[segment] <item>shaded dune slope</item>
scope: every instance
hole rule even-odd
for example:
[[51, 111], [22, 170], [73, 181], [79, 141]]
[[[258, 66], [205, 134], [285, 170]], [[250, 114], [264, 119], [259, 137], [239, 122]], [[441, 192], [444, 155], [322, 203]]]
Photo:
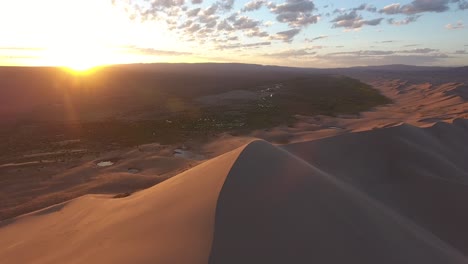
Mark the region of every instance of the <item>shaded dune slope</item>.
[[314, 141], [277, 147], [263, 141], [256, 141], [206, 162], [153, 187], [124, 198], [116, 199], [100, 196], [86, 196], [52, 207], [0, 223], [0, 263], [156, 263], [361, 263], [467, 263], [468, 241], [465, 235], [468, 216], [465, 203], [468, 199], [468, 165], [465, 161], [468, 156], [468, 121], [457, 120], [452, 124], [440, 123], [430, 128], [422, 129], [406, 125], [364, 132], [347, 134]]
[[215, 224], [215, 235], [209, 264], [222, 263], [465, 263], [464, 257], [434, 236], [339, 180], [301, 160], [287, 152], [262, 141], [256, 141], [246, 147], [231, 169], [218, 199]]
[[424, 129], [406, 125], [385, 129], [350, 134], [299, 144], [285, 145], [285, 149], [327, 172], [348, 183], [431, 232], [468, 256], [468, 240], [466, 236], [468, 232], [468, 208], [466, 202], [468, 198], [468, 121], [459, 119], [452, 124], [440, 123]]

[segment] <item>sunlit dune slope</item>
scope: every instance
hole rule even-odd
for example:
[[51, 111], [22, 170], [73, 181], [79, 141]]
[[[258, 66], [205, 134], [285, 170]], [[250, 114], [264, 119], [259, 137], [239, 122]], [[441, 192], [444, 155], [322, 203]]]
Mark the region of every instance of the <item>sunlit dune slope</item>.
[[467, 263], [465, 245], [468, 241], [465, 237], [467, 216], [464, 211], [468, 167], [462, 161], [467, 156], [468, 126], [467, 120], [457, 120], [452, 124], [439, 124], [431, 128], [422, 129], [406, 125], [396, 127], [349, 134], [303, 143], [293, 144], [280, 148], [263, 141], [254, 141], [240, 148], [206, 162], [156, 186], [124, 198], [117, 199], [101, 196], [85, 196], [60, 205], [3, 222], [0, 227], [0, 258], [3, 263], [232, 263], [451, 263]]
[[207, 162], [151, 188], [125, 198], [116, 199], [100, 196], [86, 196], [5, 222], [0, 225], [0, 263], [100, 263], [207, 263], [212, 240], [217, 197], [227, 174], [242, 148]]

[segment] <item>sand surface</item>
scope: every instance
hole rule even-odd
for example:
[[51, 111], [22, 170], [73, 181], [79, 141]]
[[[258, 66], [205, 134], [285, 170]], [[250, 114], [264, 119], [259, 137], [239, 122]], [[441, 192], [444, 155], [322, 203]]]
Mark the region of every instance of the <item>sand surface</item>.
[[231, 170], [220, 194], [216, 213], [215, 236], [209, 263], [465, 263], [464, 256], [434, 236], [394, 212], [331, 175], [309, 164], [289, 153], [263, 141], [256, 141], [247, 146], [238, 158]]
[[[394, 103], [354, 116], [298, 116], [294, 125], [254, 131], [246, 136], [221, 135], [209, 142], [189, 142], [185, 145], [169, 146], [152, 144], [106, 153], [98, 157], [85, 157], [75, 164], [46, 166], [47, 160], [24, 164], [0, 165], [0, 219], [8, 219], [0, 222], [0, 263], [305, 263], [468, 263], [467, 212], [468, 188], [468, 109], [465, 86], [461, 83], [413, 81], [374, 78], [366, 80], [392, 99]], [[98, 167], [98, 162], [111, 162], [109, 167]]]
[[[417, 162], [425, 159], [450, 139], [468, 140], [468, 122], [459, 120], [453, 125], [444, 125], [444, 131], [450, 135], [436, 137], [433, 133], [441, 133], [437, 127], [427, 129], [405, 126], [350, 134], [314, 141], [278, 147], [264, 141], [256, 141], [206, 162], [153, 187], [123, 198], [90, 195], [3, 222], [0, 228], [0, 257], [4, 263], [279, 263], [467, 263], [463, 253], [467, 253], [464, 223], [468, 215], [463, 211], [466, 194], [466, 165], [448, 162], [441, 156], [432, 158], [430, 166], [419, 167]], [[337, 143], [363, 144], [361, 148], [355, 148], [353, 156], [339, 157], [343, 165], [340, 169], [330, 169], [332, 161], [338, 165], [335, 155]], [[419, 137], [425, 149], [407, 155], [401, 164], [384, 156], [405, 155], [407, 138]], [[464, 148], [447, 150], [447, 157], [466, 154]], [[362, 161], [369, 158], [371, 162], [368, 168], [359, 166]], [[345, 177], [339, 170], [351, 170]], [[401, 142], [402, 147], [392, 143], [392, 139]], [[388, 162], [393, 163], [394, 169], [389, 171]], [[410, 169], [410, 173], [403, 173], [405, 169]], [[414, 167], [406, 166], [411, 161]], [[446, 176], [441, 171], [451, 172]]]
[[207, 263], [212, 242], [217, 198], [226, 176], [242, 148], [216, 158], [153, 187], [125, 198], [115, 198], [100, 196], [86, 196], [55, 206], [4, 222], [0, 228], [0, 258], [2, 263]]

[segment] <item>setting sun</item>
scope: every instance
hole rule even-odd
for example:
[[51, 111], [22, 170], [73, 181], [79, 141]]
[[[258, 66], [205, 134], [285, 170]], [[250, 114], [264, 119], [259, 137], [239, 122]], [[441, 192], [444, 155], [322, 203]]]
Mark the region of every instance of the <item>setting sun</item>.
[[107, 49], [103, 47], [99, 47], [97, 43], [93, 45], [91, 44], [80, 43], [75, 41], [73, 45], [69, 43], [63, 43], [59, 46], [51, 47], [44, 55], [44, 61], [51, 65], [61, 66], [76, 71], [85, 71], [97, 66], [101, 66], [107, 64], [112, 61], [112, 53]]

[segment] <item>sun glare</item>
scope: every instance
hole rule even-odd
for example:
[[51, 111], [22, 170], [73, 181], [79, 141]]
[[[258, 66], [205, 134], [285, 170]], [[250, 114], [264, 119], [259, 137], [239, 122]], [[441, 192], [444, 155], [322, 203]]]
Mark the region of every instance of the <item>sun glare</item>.
[[86, 61], [85, 59], [82, 60], [71, 60], [68, 62], [60, 66], [62, 66], [73, 71], [78, 72], [85, 72], [90, 70], [96, 67], [101, 66], [104, 64], [102, 63], [90, 61]]
[[48, 65], [60, 66], [76, 72], [82, 72], [87, 71], [95, 67], [113, 63], [112, 62], [113, 54], [111, 48], [100, 47], [98, 43], [81, 43], [78, 41], [73, 41], [73, 43], [61, 43], [61, 44], [51, 48], [44, 54], [44, 58]]
[[29, 3], [33, 6], [32, 10], [41, 10], [41, 12], [28, 12], [28, 21], [37, 21], [31, 29], [31, 23], [25, 23], [21, 20], [15, 25], [18, 36], [27, 36], [28, 38], [22, 39], [18, 37], [18, 42], [25, 41], [29, 42], [24, 46], [41, 47], [34, 51], [34, 65], [63, 67], [78, 72], [87, 71], [98, 66], [120, 63], [123, 59], [119, 48], [126, 45], [127, 40], [124, 36], [128, 29], [128, 17], [124, 12], [114, 7], [111, 1], [105, 0], [45, 0], [41, 1], [27, 0], [14, 0], [7, 6], [11, 9], [22, 10], [22, 6]]
[[94, 68], [99, 65], [94, 65], [86, 63], [73, 63], [73, 64], [62, 66], [74, 72], [86, 72]]

